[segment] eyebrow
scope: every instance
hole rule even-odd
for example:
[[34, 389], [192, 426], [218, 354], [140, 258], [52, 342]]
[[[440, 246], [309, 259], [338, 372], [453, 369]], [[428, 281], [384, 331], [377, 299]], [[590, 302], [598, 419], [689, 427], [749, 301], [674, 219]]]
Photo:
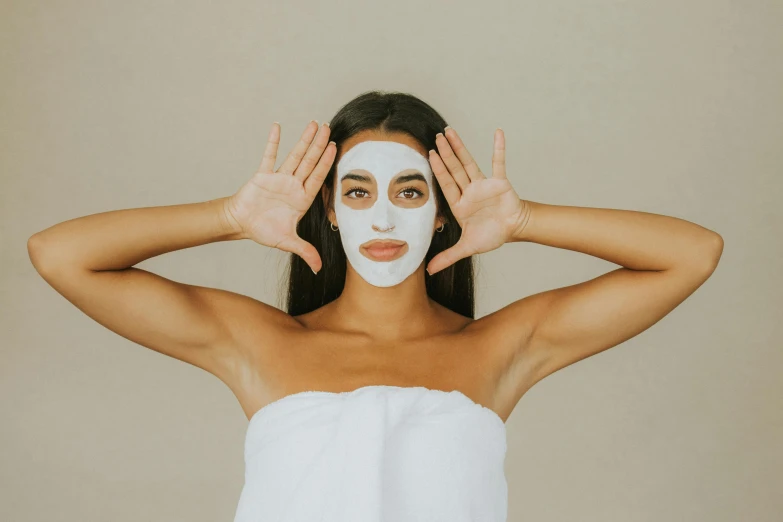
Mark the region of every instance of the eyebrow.
[[340, 178], [340, 182], [346, 179], [352, 179], [363, 182], [370, 183], [371, 183], [371, 178], [368, 176], [360, 174], [354, 173], [347, 173]]
[[395, 184], [399, 184], [414, 180], [419, 180], [426, 183], [426, 180], [422, 174], [418, 173], [412, 173], [410, 174], [402, 175], [396, 179]]

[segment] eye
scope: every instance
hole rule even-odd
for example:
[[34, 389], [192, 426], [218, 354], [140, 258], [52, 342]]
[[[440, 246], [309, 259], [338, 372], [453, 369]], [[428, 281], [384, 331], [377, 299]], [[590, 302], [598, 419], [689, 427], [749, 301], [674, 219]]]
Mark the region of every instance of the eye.
[[[361, 187], [356, 186], [358, 187], [351, 187], [344, 195], [348, 197], [352, 197], [350, 195], [354, 193], [360, 192], [365, 194], [369, 193]], [[358, 198], [354, 197], [353, 199], [360, 199], [365, 197], [366, 196], [362, 196]]]
[[[423, 192], [416, 188], [412, 187], [408, 187], [399, 192], [401, 193], [399, 194], [412, 193], [413, 193], [421, 197], [423, 196]], [[405, 197], [402, 199], [414, 199], [414, 195], [409, 197]]]

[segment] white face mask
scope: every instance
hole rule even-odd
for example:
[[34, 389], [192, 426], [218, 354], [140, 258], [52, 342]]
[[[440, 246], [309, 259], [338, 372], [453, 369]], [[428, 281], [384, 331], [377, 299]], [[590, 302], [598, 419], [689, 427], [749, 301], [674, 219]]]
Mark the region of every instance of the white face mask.
[[[402, 282], [420, 266], [430, 246], [436, 214], [435, 193], [433, 188], [432, 173], [428, 159], [409, 146], [394, 141], [364, 141], [353, 147], [341, 157], [336, 169], [337, 181], [337, 191], [335, 195], [335, 214], [342, 242], [348, 261], [356, 272], [371, 285], [382, 287], [394, 286]], [[390, 184], [393, 178], [403, 171], [409, 171], [402, 175], [414, 173], [410, 168], [424, 175], [429, 189], [426, 203], [415, 208], [404, 206], [407, 202], [403, 190], [408, 184], [394, 185], [390, 195]], [[364, 184], [356, 184], [367, 188], [367, 193], [349, 194], [347, 198], [355, 197], [359, 204], [363, 198], [376, 198], [371, 207], [359, 209], [351, 208], [343, 202], [342, 177], [352, 171], [356, 174], [367, 176], [369, 172], [375, 180], [375, 187]], [[359, 247], [374, 239], [404, 241], [408, 245], [397, 251], [397, 259], [379, 261], [366, 257], [367, 250]]]

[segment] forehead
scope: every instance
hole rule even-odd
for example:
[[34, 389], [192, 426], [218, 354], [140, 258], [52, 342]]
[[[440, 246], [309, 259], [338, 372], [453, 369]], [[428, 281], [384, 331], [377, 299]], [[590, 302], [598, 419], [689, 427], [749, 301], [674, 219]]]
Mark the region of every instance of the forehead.
[[420, 172], [428, 178], [432, 175], [428, 159], [418, 149], [424, 148], [419, 145], [415, 148], [411, 146], [410, 139], [372, 139], [382, 137], [377, 135], [367, 135], [358, 140], [354, 140], [350, 147], [345, 149], [338, 161], [336, 169], [339, 181], [348, 172], [366, 172], [376, 177], [379, 181], [383, 179], [388, 180], [397, 175], [407, 171]]

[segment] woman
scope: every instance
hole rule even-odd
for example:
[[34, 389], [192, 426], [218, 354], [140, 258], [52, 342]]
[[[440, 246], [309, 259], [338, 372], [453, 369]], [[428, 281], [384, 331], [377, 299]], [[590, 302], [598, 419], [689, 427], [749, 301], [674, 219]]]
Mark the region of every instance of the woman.
[[[245, 444], [245, 483], [234, 520], [455, 521], [506, 519], [507, 491], [503, 469], [506, 446], [505, 422], [522, 395], [537, 382], [561, 368], [619, 344], [652, 326], [695, 291], [714, 271], [724, 246], [719, 234], [678, 218], [633, 211], [551, 205], [521, 199], [506, 178], [504, 134], [496, 130], [490, 177], [481, 172], [458, 135], [431, 106], [408, 94], [366, 92], [344, 106], [328, 126], [311, 122], [281, 166], [275, 171], [280, 128], [273, 124], [259, 170], [235, 195], [200, 203], [113, 211], [66, 221], [31, 236], [28, 247], [32, 263], [49, 284], [93, 319], [136, 343], [197, 366], [219, 377], [235, 394], [249, 420]], [[162, 253], [212, 242], [245, 239], [292, 253], [287, 313], [240, 294], [175, 282], [132, 266]], [[472, 256], [520, 240], [594, 255], [622, 266], [595, 279], [525, 297], [485, 317], [474, 319]]]

